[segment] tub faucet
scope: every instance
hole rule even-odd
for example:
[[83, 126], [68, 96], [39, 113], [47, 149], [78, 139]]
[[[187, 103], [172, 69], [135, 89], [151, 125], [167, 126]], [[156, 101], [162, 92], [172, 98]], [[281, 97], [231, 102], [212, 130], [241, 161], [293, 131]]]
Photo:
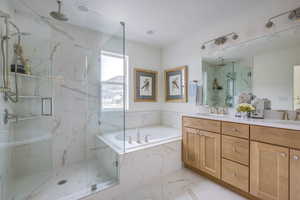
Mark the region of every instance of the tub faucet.
[[141, 144], [142, 142], [141, 141], [141, 137], [139, 128], [136, 129], [137, 133], [137, 143]]

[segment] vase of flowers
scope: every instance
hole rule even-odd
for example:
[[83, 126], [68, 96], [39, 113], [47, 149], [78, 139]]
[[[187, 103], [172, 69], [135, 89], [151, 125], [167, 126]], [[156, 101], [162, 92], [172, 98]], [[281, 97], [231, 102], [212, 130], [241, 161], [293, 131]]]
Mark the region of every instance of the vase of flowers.
[[250, 116], [250, 112], [254, 111], [255, 110], [254, 106], [250, 105], [252, 104], [244, 103], [242, 103], [238, 105], [237, 108], [237, 112], [239, 112], [241, 117], [245, 119], [249, 118]]

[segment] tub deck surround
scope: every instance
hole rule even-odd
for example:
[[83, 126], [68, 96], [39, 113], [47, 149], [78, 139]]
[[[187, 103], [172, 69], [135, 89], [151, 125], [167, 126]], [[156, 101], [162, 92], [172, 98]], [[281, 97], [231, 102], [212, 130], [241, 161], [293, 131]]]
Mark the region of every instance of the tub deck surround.
[[[163, 141], [163, 144], [157, 143], [152, 146], [145, 146], [141, 148], [134, 148], [136, 149], [119, 155], [119, 175], [120, 173], [119, 183], [113, 187], [109, 188], [98, 193], [94, 193], [88, 197], [83, 199], [90, 200], [98, 199], [113, 200], [118, 200], [116, 199], [124, 200], [124, 194], [130, 198], [131, 193], [134, 195], [139, 193], [139, 188], [144, 185], [147, 190], [147, 186], [153, 182], [153, 180], [161, 180], [161, 178], [182, 169], [181, 154], [181, 139], [173, 141]], [[101, 148], [102, 145], [107, 147], [107, 143], [100, 139], [98, 141], [98, 157], [107, 155], [107, 148]], [[104, 170], [109, 170], [109, 165], [108, 167]], [[162, 198], [159, 200], [167, 200]], [[160, 193], [160, 190], [156, 191]]]
[[[169, 127], [165, 126], [151, 126], [147, 127], [130, 129], [126, 129], [125, 132], [121, 131], [113, 132], [102, 135], [98, 135], [97, 138], [102, 141], [110, 147], [120, 155], [147, 148], [153, 147], [167, 143], [175, 141], [180, 141], [182, 137], [181, 138], [181, 133], [179, 129]], [[139, 132], [140, 138], [140, 143], [137, 142], [137, 132]], [[149, 139], [146, 142], [146, 136]]]
[[207, 114], [189, 114], [182, 116], [182, 130], [183, 134], [182, 157], [184, 163], [186, 167], [200, 174], [208, 177], [218, 183], [250, 199], [273, 200], [300, 200], [300, 195], [299, 188], [300, 178], [299, 174], [300, 168], [300, 121], [293, 121], [249, 119], [240, 119], [229, 116], [222, 116]]

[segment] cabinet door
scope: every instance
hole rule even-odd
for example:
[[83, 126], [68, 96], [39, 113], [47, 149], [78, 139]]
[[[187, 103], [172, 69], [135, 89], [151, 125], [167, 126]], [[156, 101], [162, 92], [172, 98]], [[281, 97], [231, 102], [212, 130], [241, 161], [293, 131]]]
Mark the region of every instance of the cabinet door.
[[220, 145], [220, 135], [215, 133], [204, 131], [200, 131], [201, 141], [201, 145], [200, 143], [201, 148], [200, 155], [200, 168], [202, 171], [207, 173], [217, 178], [220, 178], [220, 164], [221, 160]]
[[200, 147], [200, 138], [199, 131], [196, 129], [183, 127], [183, 153], [182, 158], [183, 156], [183, 162], [188, 165], [192, 167], [198, 168], [199, 159]]
[[285, 148], [272, 145], [265, 144], [257, 142], [251, 142], [250, 165], [250, 190], [251, 194], [265, 200], [287, 200], [289, 197], [289, 168], [289, 152], [288, 148]]
[[290, 152], [290, 200], [299, 200], [300, 198], [300, 151], [292, 150]]

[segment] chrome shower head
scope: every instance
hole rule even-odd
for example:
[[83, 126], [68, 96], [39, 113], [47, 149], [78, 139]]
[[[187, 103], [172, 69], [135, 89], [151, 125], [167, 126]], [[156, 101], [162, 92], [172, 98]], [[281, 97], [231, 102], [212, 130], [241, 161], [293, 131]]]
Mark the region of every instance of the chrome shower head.
[[291, 12], [288, 17], [290, 18], [288, 19], [295, 20], [300, 20], [300, 8], [298, 8], [292, 11]]
[[58, 11], [54, 11], [50, 12], [50, 16], [57, 20], [62, 21], [68, 21], [68, 19], [65, 14], [64, 14], [61, 12], [62, 2], [61, 0], [57, 0], [58, 6]]
[[217, 67], [222, 67], [226, 65], [224, 62], [224, 58], [223, 57], [219, 57], [217, 60], [218, 64], [214, 65]]

